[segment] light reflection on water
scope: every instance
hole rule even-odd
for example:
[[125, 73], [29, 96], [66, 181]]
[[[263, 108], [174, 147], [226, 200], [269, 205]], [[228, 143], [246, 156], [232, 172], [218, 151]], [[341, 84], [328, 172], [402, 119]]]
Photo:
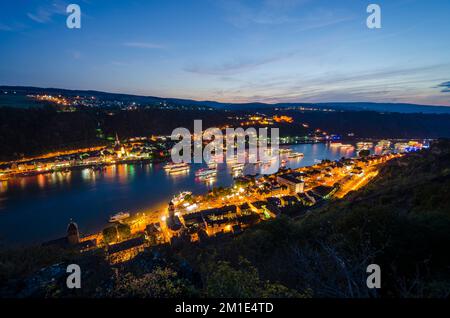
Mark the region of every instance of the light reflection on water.
[[[68, 221], [73, 218], [79, 225], [81, 232], [90, 233], [101, 230], [107, 223], [109, 216], [120, 211], [129, 211], [133, 213], [141, 211], [154, 211], [162, 209], [174, 194], [188, 190], [196, 194], [205, 193], [214, 187], [231, 185], [233, 181], [231, 169], [232, 165], [224, 163], [218, 165], [217, 177], [206, 180], [195, 177], [195, 171], [207, 165], [195, 164], [183, 174], [168, 174], [163, 168], [163, 164], [139, 164], [123, 164], [115, 166], [108, 166], [101, 170], [83, 169], [66, 172], [58, 172], [14, 179], [0, 183], [0, 241], [11, 243], [25, 243], [40, 242], [64, 235]], [[304, 157], [288, 159], [287, 166], [293, 168], [312, 165], [323, 159], [335, 160], [345, 156], [354, 156], [354, 151], [341, 151], [324, 144], [291, 145], [292, 151], [304, 153]], [[253, 166], [245, 167], [244, 173], [251, 174], [257, 172]]]

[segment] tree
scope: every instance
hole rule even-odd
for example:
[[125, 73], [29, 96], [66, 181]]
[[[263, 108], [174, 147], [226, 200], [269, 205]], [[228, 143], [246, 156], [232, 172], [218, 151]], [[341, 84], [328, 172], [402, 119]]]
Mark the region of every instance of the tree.
[[359, 150], [359, 154], [358, 152], [359, 157], [366, 157], [370, 155], [370, 150], [366, 150], [364, 149], [360, 151]]
[[131, 229], [129, 225], [128, 224], [124, 224], [120, 223], [117, 226], [117, 232], [119, 236], [119, 239], [122, 240], [128, 239], [131, 235]]
[[102, 231], [103, 236], [103, 240], [108, 244], [116, 242], [118, 240], [118, 236], [117, 227], [115, 226], [111, 226], [106, 228]]
[[[258, 293], [260, 283], [257, 271], [254, 267], [250, 267], [246, 262], [245, 266], [240, 266], [240, 269], [234, 269], [228, 262], [220, 261], [212, 268], [208, 278], [207, 276], [206, 289], [207, 297], [218, 298], [245, 298], [256, 297], [255, 294]], [[241, 261], [240, 265], [244, 265]]]
[[111, 292], [111, 297], [130, 298], [170, 298], [194, 296], [196, 292], [195, 288], [186, 280], [179, 277], [178, 273], [168, 267], [164, 268], [159, 267], [154, 270], [139, 277], [136, 276], [131, 273], [127, 273], [123, 275], [119, 275], [116, 279], [115, 286]]
[[264, 282], [261, 281], [257, 269], [251, 265], [249, 261], [241, 258], [239, 265], [239, 269], [233, 268], [229, 262], [221, 261], [210, 267], [209, 274], [206, 284], [206, 289], [207, 297], [218, 298], [250, 298], [263, 297], [267, 298], [280, 297], [303, 297], [303, 295], [278, 283]]

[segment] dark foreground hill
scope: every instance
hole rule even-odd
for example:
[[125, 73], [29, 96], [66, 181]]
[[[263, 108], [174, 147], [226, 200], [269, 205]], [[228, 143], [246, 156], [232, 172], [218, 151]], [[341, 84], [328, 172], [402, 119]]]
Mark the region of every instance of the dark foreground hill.
[[[214, 241], [201, 245], [186, 244], [176, 248], [168, 247], [150, 249], [128, 263], [112, 268], [105, 263], [102, 252], [88, 257], [51, 249], [35, 248], [2, 252], [0, 256], [0, 281], [2, 296], [31, 295], [53, 297], [81, 296], [96, 297], [171, 297], [188, 296], [223, 297], [448, 297], [450, 292], [450, 260], [448, 250], [450, 243], [450, 141], [442, 140], [432, 145], [431, 149], [393, 160], [384, 166], [375, 180], [365, 187], [339, 201], [332, 202], [295, 220], [285, 217], [262, 223], [233, 238]], [[74, 292], [66, 291], [64, 278], [39, 286], [30, 279], [39, 268], [60, 262], [64, 263], [75, 262], [83, 268], [83, 288]], [[381, 289], [373, 290], [366, 288], [367, 268], [368, 264], [378, 264], [381, 268]]]

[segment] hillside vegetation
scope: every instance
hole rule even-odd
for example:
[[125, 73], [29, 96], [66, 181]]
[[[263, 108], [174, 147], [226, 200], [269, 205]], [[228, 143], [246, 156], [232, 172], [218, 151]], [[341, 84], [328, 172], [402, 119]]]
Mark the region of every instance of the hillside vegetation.
[[[5, 287], [3, 295], [23, 294], [31, 274], [36, 273], [36, 268], [61, 262], [78, 262], [89, 270], [83, 274], [83, 289], [68, 293], [63, 278], [25, 295], [66, 297], [71, 296], [122, 297], [176, 297], [185, 296], [220, 297], [448, 297], [450, 293], [450, 266], [448, 248], [450, 241], [450, 140], [440, 140], [427, 150], [390, 161], [383, 167], [374, 181], [360, 190], [320, 208], [308, 212], [305, 216], [295, 220], [283, 216], [275, 220], [261, 223], [238, 236], [199, 244], [187, 244], [175, 247], [168, 246], [149, 249], [128, 263], [110, 267], [101, 254], [87, 256], [60, 254], [52, 257], [49, 251], [28, 253], [23, 251], [5, 251], [0, 255], [1, 285]], [[381, 268], [381, 289], [368, 289], [366, 285], [368, 264], [378, 264]]]

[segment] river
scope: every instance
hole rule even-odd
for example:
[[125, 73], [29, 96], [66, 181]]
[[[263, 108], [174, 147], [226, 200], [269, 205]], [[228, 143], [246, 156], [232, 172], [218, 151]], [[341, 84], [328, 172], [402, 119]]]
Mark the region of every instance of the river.
[[[99, 231], [106, 226], [110, 215], [120, 211], [160, 213], [174, 195], [182, 191], [191, 191], [195, 194], [201, 194], [216, 186], [229, 186], [234, 181], [228, 164], [219, 164], [217, 178], [211, 182], [202, 181], [195, 177], [195, 173], [202, 165], [192, 165], [188, 173], [170, 176], [163, 168], [163, 164], [124, 164], [107, 167], [104, 171], [78, 170], [64, 173], [60, 172], [12, 179], [4, 182], [0, 182], [0, 244], [23, 245], [42, 242], [60, 237], [65, 234], [67, 224], [72, 219], [77, 222], [81, 233], [91, 233]], [[326, 144], [302, 144], [290, 146], [294, 151], [304, 153], [304, 157], [288, 160], [287, 166], [294, 168], [316, 164], [317, 160], [327, 159], [334, 160], [355, 155], [354, 151], [345, 151], [338, 148], [331, 148]]]

